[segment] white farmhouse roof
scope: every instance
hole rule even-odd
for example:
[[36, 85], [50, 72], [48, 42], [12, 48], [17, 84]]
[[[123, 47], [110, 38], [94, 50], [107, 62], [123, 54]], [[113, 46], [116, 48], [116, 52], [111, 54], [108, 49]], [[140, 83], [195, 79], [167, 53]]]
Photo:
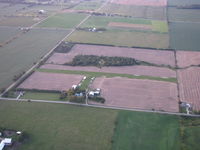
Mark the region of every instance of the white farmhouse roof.
[[0, 150], [4, 150], [3, 149], [5, 145], [9, 145], [12, 144], [12, 139], [10, 138], [6, 138], [2, 140], [0, 144]]

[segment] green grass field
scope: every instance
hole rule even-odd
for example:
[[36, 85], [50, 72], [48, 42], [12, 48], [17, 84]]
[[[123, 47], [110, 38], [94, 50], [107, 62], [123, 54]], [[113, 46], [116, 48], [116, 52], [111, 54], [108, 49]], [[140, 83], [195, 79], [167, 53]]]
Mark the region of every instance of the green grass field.
[[[175, 78], [162, 78], [158, 77], [146, 76], [137, 76], [126, 74], [120, 74], [112, 73], [98, 72], [94, 72], [80, 71], [64, 70], [47, 69], [38, 69], [35, 71], [43, 72], [56, 73], [73, 74], [78, 74], [87, 76], [92, 77], [99, 77], [103, 76], [110, 77], [123, 77], [137, 79], [144, 79], [155, 80], [160, 81], [173, 82], [177, 82], [177, 79]], [[89, 81], [87, 79], [85, 84], [87, 85]], [[83, 86], [85, 86], [84, 84]]]
[[61, 104], [53, 104], [29, 102], [22, 102], [0, 101], [0, 127], [24, 131], [30, 136], [29, 141], [20, 146], [20, 150], [61, 150], [65, 149], [74, 150], [122, 150], [169, 150], [198, 150], [199, 148], [200, 133], [199, 118], [189, 119], [184, 119], [177, 116], [162, 115], [150, 113], [123, 111], [104, 109], [98, 109], [94, 108], [73, 106]]
[[179, 150], [180, 148], [179, 133], [179, 118], [175, 116], [162, 115], [154, 114], [140, 113], [136, 112], [134, 113], [126, 111], [121, 111], [118, 116], [116, 122], [117, 124], [115, 129], [115, 133], [113, 137], [113, 145], [112, 149], [115, 150], [149, 150]]
[[79, 24], [86, 16], [85, 14], [68, 13], [59, 13], [61, 14], [56, 14], [56, 15], [49, 18], [43, 22], [38, 25], [38, 27], [42, 27], [55, 28], [72, 28]]
[[129, 31], [120, 32], [122, 31], [108, 31], [100, 33], [96, 32], [76, 31], [68, 38], [67, 37], [66, 41], [71, 42], [85, 43], [98, 44], [103, 44], [119, 46], [124, 46], [133, 47], [131, 46], [140, 47], [159, 48], [163, 48], [167, 49], [169, 46], [169, 35], [167, 34], [162, 34], [145, 32]]
[[58, 93], [53, 93], [47, 92], [49, 93], [45, 92], [38, 92], [30, 91], [26, 91], [24, 95], [25, 96], [19, 97], [22, 99], [28, 99], [43, 100], [50, 100], [57, 101], [59, 100], [60, 102], [59, 96], [60, 98], [60, 94]]
[[83, 1], [83, 2], [73, 8], [73, 9], [78, 10], [93, 10], [93, 11], [99, 8], [102, 4], [101, 2], [93, 1]]

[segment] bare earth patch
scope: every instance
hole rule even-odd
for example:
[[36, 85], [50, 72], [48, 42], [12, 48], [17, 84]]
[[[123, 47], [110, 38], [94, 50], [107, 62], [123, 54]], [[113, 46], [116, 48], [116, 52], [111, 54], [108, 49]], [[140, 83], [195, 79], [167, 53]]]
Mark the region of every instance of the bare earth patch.
[[134, 58], [138, 60], [145, 61], [161, 65], [161, 64], [175, 66], [175, 61], [174, 52], [170, 51], [158, 50], [151, 50], [147, 49], [131, 48], [114, 47], [108, 46], [101, 46], [82, 44], [76, 44], [71, 50], [69, 53], [63, 54], [54, 53], [47, 61], [47, 63], [62, 64], [63, 64], [66, 62], [72, 61], [75, 56], [78, 55], [91, 55], [106, 56], [110, 56], [129, 57]]
[[167, 0], [113, 0], [112, 3], [120, 4], [124, 5], [128, 5], [143, 6], [166, 6], [167, 4]]
[[180, 96], [180, 100], [184, 102], [187, 102], [193, 105], [193, 109], [196, 110], [200, 110], [200, 68], [198, 67], [191, 67], [191, 68], [180, 70], [178, 70], [178, 77]]
[[152, 26], [151, 25], [139, 24], [134, 24], [119, 22], [110, 22], [108, 25], [108, 26], [113, 27], [118, 27], [131, 28], [143, 30], [152, 30]]
[[34, 72], [31, 76], [22, 83], [18, 88], [27, 89], [47, 90], [60, 91], [67, 90], [71, 88], [73, 84], [78, 84], [82, 80], [83, 76], [79, 75], [72, 75], [64, 74], [52, 73], [38, 72]]
[[200, 65], [200, 52], [190, 51], [177, 51], [176, 53], [177, 59], [177, 63], [179, 67], [187, 67], [193, 65]]
[[105, 104], [103, 105], [110, 106], [123, 107], [130, 108], [143, 109], [150, 110], [154, 109], [157, 110], [161, 110], [171, 112], [177, 112], [179, 111], [177, 95], [177, 85], [174, 83], [162, 82], [158, 81], [144, 80], [133, 79], [121, 78], [118, 77], [114, 78], [107, 78], [103, 77], [101, 78], [97, 78], [93, 83], [92, 87], [95, 88], [100, 88], [102, 91], [102, 95], [106, 100]]
[[157, 77], [161, 77], [166, 78], [164, 77], [171, 78], [176, 78], [176, 72], [170, 69], [166, 68], [155, 67], [147, 66], [132, 66], [114, 67], [103, 67], [101, 68], [89, 66], [85, 67], [79, 66], [72, 67], [74, 66], [72, 66], [56, 65], [52, 64], [46, 64], [42, 66], [39, 68], [47, 69], [64, 70], [82, 71], [95, 72], [115, 73], [120, 74], [140, 75], [151, 76]]

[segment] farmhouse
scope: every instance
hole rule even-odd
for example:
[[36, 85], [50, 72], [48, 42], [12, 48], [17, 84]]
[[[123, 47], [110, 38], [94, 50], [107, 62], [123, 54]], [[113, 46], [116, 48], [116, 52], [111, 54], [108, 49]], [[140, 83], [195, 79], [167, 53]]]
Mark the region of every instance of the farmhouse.
[[[10, 138], [5, 138], [1, 141], [0, 146], [0, 150], [3, 150], [4, 147], [8, 145], [11, 145], [12, 143], [12, 139]], [[1, 139], [0, 138], [0, 140], [1, 140]]]

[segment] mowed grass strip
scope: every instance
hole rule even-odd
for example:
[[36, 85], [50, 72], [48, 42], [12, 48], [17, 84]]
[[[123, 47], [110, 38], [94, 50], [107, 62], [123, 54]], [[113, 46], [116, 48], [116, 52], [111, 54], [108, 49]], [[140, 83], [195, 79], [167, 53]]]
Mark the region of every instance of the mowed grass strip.
[[96, 32], [95, 32], [76, 31], [66, 39], [66, 41], [71, 42], [84, 43], [97, 44], [101, 44], [119, 46], [136, 47], [155, 48], [159, 49], [159, 48], [163, 49], [167, 49], [169, 46], [169, 35], [167, 34], [150, 33], [146, 32], [128, 31], [108, 31], [100, 33]]
[[120, 111], [119, 114], [115, 123], [116, 125], [115, 129], [115, 133], [113, 137], [113, 145], [112, 150], [146, 150], [180, 150], [179, 129], [179, 117], [175, 116], [162, 115], [156, 114], [146, 113], [136, 112]]
[[86, 16], [85, 14], [71, 13], [60, 13], [58, 14], [57, 14], [40, 23], [37, 27], [41, 27], [54, 28], [72, 28], [80, 23]]
[[18, 130], [27, 132], [30, 137], [29, 141], [25, 143], [20, 146], [20, 150], [85, 150], [111, 150], [111, 141], [113, 133], [114, 123], [117, 115], [117, 111], [115, 111], [104, 109], [97, 109], [85, 107], [78, 107], [66, 105], [58, 104], [37, 103], [31, 102], [12, 102], [0, 101], [0, 126], [5, 128]]
[[[154, 80], [161, 81], [172, 82], [176, 83], [177, 81], [177, 79], [175, 78], [163, 78], [148, 76], [137, 76], [126, 74], [122, 74], [110, 73], [100, 72], [96, 72], [80, 71], [67, 70], [63, 70], [47, 69], [36, 69], [36, 71], [42, 72], [57, 73], [72, 74], [76, 74], [95, 77], [99, 77], [103, 76], [110, 77], [123, 77], [137, 79], [143, 79]], [[87, 82], [86, 83], [87, 85]]]

